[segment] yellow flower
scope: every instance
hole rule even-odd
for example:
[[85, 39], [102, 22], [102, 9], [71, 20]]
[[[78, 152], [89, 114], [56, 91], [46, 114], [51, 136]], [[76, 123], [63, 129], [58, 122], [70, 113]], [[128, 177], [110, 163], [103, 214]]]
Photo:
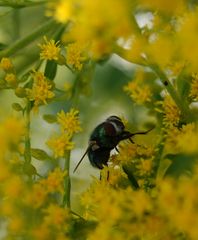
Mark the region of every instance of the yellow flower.
[[30, 100], [34, 101], [34, 107], [37, 109], [39, 105], [46, 104], [47, 104], [47, 100], [48, 100], [54, 97], [54, 94], [51, 89], [52, 89], [52, 85], [50, 81], [48, 81], [42, 72], [36, 72], [36, 70], [33, 74], [33, 78], [34, 80], [33, 84], [32, 89], [28, 89], [27, 92], [28, 95]]
[[47, 145], [51, 148], [54, 153], [55, 158], [62, 157], [64, 156], [65, 152], [65, 151], [73, 149], [74, 144], [75, 143], [71, 142], [71, 135], [69, 134], [63, 133], [59, 136], [54, 136], [50, 138], [47, 142]]
[[5, 81], [12, 87], [16, 87], [17, 85], [17, 79], [15, 74], [11, 73], [7, 73], [5, 77]]
[[178, 150], [179, 148], [181, 152], [189, 153], [197, 153], [198, 151], [198, 131], [196, 127], [195, 123], [189, 123], [189, 124], [182, 126], [181, 132], [180, 133], [177, 137], [177, 144]]
[[45, 201], [47, 196], [47, 192], [45, 186], [39, 182], [37, 183], [35, 183], [32, 187], [31, 192], [28, 191], [25, 197], [25, 203], [26, 203], [34, 208], [38, 208], [42, 206], [43, 205]]
[[66, 48], [66, 61], [68, 65], [70, 65], [76, 70], [80, 71], [82, 69], [83, 65], [83, 63], [86, 59], [83, 55], [83, 50], [82, 46], [78, 43], [73, 43], [69, 44]]
[[11, 175], [9, 179], [8, 178], [4, 184], [4, 194], [8, 197], [12, 198], [13, 199], [17, 199], [19, 195], [20, 196], [23, 192], [24, 188], [24, 183], [20, 177], [16, 175]]
[[[1, 159], [0, 161], [0, 181], [2, 182], [9, 178], [10, 178], [11, 174], [9, 170], [9, 167], [8, 167], [6, 162], [3, 162]], [[2, 154], [1, 152], [0, 154]]]
[[152, 204], [151, 204], [149, 195], [144, 192], [143, 190], [138, 190], [140, 191], [135, 192], [133, 197], [133, 201], [132, 206], [133, 204], [133, 210], [137, 216], [138, 217], [142, 217], [143, 215], [146, 211], [151, 210], [151, 208]]
[[193, 74], [192, 77], [191, 88], [189, 96], [193, 99], [193, 100], [198, 101], [198, 74]]
[[146, 84], [144, 77], [144, 72], [142, 71], [138, 71], [136, 74], [135, 79], [134, 79], [128, 83], [129, 84], [124, 87], [124, 91], [125, 91], [129, 94], [132, 99], [133, 100], [138, 104], [142, 104], [147, 103], [151, 101], [152, 94], [151, 89], [148, 84]]
[[132, 162], [133, 158], [137, 155], [137, 145], [135, 144], [128, 143], [124, 142], [119, 145], [119, 154], [118, 154], [116, 159], [114, 160], [116, 160], [122, 164], [127, 163], [128, 163]]
[[55, 41], [53, 39], [49, 40], [45, 37], [44, 38], [45, 43], [43, 44], [39, 44], [40, 49], [41, 47], [40, 59], [53, 60], [58, 60], [60, 53], [60, 47], [56, 45], [58, 45], [58, 43], [55, 43]]
[[68, 225], [69, 221], [69, 214], [68, 210], [59, 206], [54, 204], [50, 204], [47, 209], [44, 209], [45, 216], [44, 218], [44, 222], [45, 224], [50, 226], [56, 229], [60, 229], [58, 230], [64, 229], [64, 231], [68, 230], [66, 229]]
[[146, 52], [148, 55], [148, 59], [153, 63], [159, 64], [162, 67], [164, 67], [171, 62], [173, 55], [175, 51], [175, 47], [174, 42], [171, 37], [170, 35], [169, 38], [164, 36], [160, 36], [154, 41], [147, 45], [147, 49]]
[[73, 134], [78, 132], [82, 130], [80, 126], [79, 117], [79, 111], [73, 108], [68, 112], [66, 114], [63, 110], [57, 114], [57, 121], [60, 125], [63, 132], [65, 132], [65, 130], [68, 134], [73, 135]]
[[173, 126], [174, 127], [172, 127], [165, 129], [166, 133], [165, 148], [167, 151], [168, 152], [174, 153], [179, 151], [180, 150], [176, 147], [178, 146], [177, 143], [177, 139], [180, 134], [180, 132], [178, 128]]
[[149, 175], [152, 173], [153, 164], [153, 160], [152, 158], [148, 159], [144, 159], [142, 158], [138, 160], [138, 163], [137, 168], [140, 176]]
[[31, 229], [31, 234], [33, 237], [33, 239], [38, 240], [49, 240], [51, 236], [51, 231], [50, 227], [43, 223], [41, 224], [40, 224], [33, 229]]
[[10, 59], [8, 58], [2, 58], [0, 63], [0, 67], [5, 71], [12, 71], [14, 67]]
[[71, 18], [73, 14], [73, 2], [69, 0], [59, 0], [54, 3], [50, 3], [48, 4], [48, 8], [47, 15], [52, 16], [53, 16], [56, 21], [63, 23], [67, 23]]
[[[179, 58], [184, 60], [187, 64], [188, 69], [192, 72], [196, 72], [198, 66], [197, 62], [198, 48], [196, 42], [197, 36], [198, 38], [198, 33], [197, 29], [198, 27], [198, 23], [197, 19], [198, 9], [196, 8], [195, 7], [194, 11], [186, 11], [182, 18], [180, 22], [179, 31], [176, 32], [176, 38], [178, 46], [179, 52], [178, 51], [179, 57]], [[191, 49], [191, 54], [189, 54], [189, 49]]]
[[20, 233], [23, 231], [25, 223], [23, 219], [18, 215], [14, 216], [12, 216], [9, 220], [8, 229], [9, 231], [15, 234]]
[[4, 136], [5, 140], [6, 140], [11, 143], [17, 144], [22, 139], [25, 134], [26, 130], [25, 129], [25, 123], [22, 119], [15, 117], [11, 116], [4, 120], [4, 122], [2, 124], [3, 129], [2, 129]]
[[45, 188], [47, 193], [51, 193], [60, 192], [62, 195], [64, 191], [64, 180], [66, 175], [67, 175], [66, 171], [62, 171], [61, 169], [57, 167], [53, 171], [49, 173], [46, 179], [42, 179], [40, 182], [41, 185]]
[[180, 120], [180, 119], [181, 112], [180, 111], [172, 99], [168, 94], [167, 96], [165, 96], [163, 104], [164, 117], [163, 120], [165, 126], [168, 127], [177, 126]]

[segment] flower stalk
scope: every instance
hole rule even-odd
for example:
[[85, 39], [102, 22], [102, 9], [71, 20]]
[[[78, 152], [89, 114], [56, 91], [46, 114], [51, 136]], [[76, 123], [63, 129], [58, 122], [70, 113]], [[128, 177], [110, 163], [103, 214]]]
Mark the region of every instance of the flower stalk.
[[25, 162], [26, 163], [30, 164], [31, 162], [31, 147], [30, 130], [30, 121], [31, 107], [31, 103], [27, 98], [27, 102], [25, 112], [25, 122], [26, 126], [25, 139], [25, 150], [24, 154]]

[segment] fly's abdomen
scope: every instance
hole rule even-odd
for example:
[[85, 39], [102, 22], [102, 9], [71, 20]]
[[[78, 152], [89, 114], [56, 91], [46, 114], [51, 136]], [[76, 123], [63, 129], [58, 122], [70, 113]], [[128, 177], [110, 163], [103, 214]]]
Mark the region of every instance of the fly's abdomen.
[[105, 166], [103, 165], [107, 165], [108, 160], [110, 156], [110, 151], [111, 150], [107, 149], [100, 148], [94, 151], [90, 149], [90, 151], [88, 151], [88, 155], [91, 165], [100, 169], [101, 169]]

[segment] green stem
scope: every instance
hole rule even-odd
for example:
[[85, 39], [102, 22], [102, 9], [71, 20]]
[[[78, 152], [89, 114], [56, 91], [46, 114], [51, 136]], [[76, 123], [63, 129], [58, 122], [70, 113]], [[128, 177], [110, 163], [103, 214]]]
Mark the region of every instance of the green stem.
[[47, 2], [46, 0], [42, 1], [33, 2], [27, 1], [23, 3], [17, 2], [19, 3], [15, 2], [15, 3], [11, 1], [4, 2], [0, 2], [0, 6], [3, 7], [7, 7], [18, 8], [22, 8], [35, 6], [43, 4]]
[[157, 147], [158, 151], [153, 161], [154, 163], [153, 172], [151, 176], [155, 181], [157, 178], [158, 172], [160, 165], [160, 164], [162, 157], [164, 149], [164, 136], [159, 143]]
[[72, 152], [68, 151], [65, 155], [65, 161], [64, 170], [68, 171], [67, 172], [67, 176], [65, 178], [65, 184], [64, 182], [65, 191], [63, 199], [63, 205], [70, 209], [71, 207], [70, 195], [71, 191], [71, 187], [70, 170], [70, 153]]
[[32, 42], [38, 38], [44, 35], [55, 27], [58, 24], [52, 19], [50, 19], [42, 25], [40, 26], [34, 31], [30, 34], [20, 39], [10, 46], [4, 50], [0, 52], [0, 59], [3, 57], [8, 57], [13, 54], [20, 50], [31, 43]]
[[26, 164], [27, 163], [31, 163], [31, 149], [30, 132], [30, 116], [31, 108], [31, 104], [29, 100], [27, 100], [27, 102], [25, 112], [25, 121], [26, 125], [25, 142], [25, 151], [24, 156]]
[[149, 66], [159, 77], [162, 82], [166, 88], [168, 92], [176, 104], [179, 109], [180, 109], [181, 113], [183, 119], [188, 121], [188, 119], [191, 119], [191, 115], [192, 115], [188, 106], [185, 101], [182, 101], [182, 100], [178, 94], [176, 90], [168, 78], [162, 70], [155, 64], [150, 64]]
[[[68, 207], [70, 210], [71, 206], [71, 200], [70, 202], [71, 196], [71, 186], [70, 169], [70, 157], [71, 151], [68, 151], [65, 155], [65, 161], [64, 170], [68, 171], [67, 172], [67, 175], [65, 179], [65, 193], [63, 199], [63, 205]], [[76, 107], [78, 105], [79, 93], [79, 83], [80, 79], [79, 74], [77, 74], [73, 88], [72, 96], [71, 101], [71, 107]]]

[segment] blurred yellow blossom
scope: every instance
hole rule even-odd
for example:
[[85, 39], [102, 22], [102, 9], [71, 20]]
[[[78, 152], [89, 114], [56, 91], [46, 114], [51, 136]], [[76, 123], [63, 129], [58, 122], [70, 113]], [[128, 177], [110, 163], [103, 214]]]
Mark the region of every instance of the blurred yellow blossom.
[[18, 215], [14, 216], [13, 215], [9, 221], [8, 226], [8, 230], [14, 234], [22, 233], [24, 228], [24, 220], [22, 219], [22, 215], [21, 217], [18, 213]]
[[64, 1], [66, 0], [59, 0], [55, 2], [52, 2], [48, 3], [48, 6], [47, 15], [52, 16], [53, 16], [56, 21], [63, 23], [67, 23], [67, 21], [69, 21], [72, 16], [73, 18], [73, 2], [70, 0]]
[[6, 71], [12, 71], [14, 67], [13, 64], [9, 58], [2, 58], [0, 62], [0, 69], [1, 67], [4, 71], [8, 72]]
[[[7, 117], [2, 123], [2, 132], [4, 136], [5, 142], [6, 140], [11, 143], [18, 144], [23, 138], [26, 132], [25, 125], [25, 123], [23, 119], [17, 117], [11, 116], [9, 117]], [[1, 128], [0, 130], [1, 132]]]
[[[190, 71], [192, 72], [196, 72], [198, 67], [197, 60], [198, 49], [196, 46], [196, 40], [198, 36], [198, 30], [197, 32], [198, 22], [197, 17], [198, 9], [196, 8], [195, 7], [194, 11], [186, 11], [181, 19], [179, 29], [177, 32], [176, 36], [176, 40], [179, 47], [179, 51], [178, 53], [180, 58], [184, 60], [187, 64]], [[189, 49], [192, 49], [191, 54], [189, 54]]]
[[198, 101], [198, 74], [193, 74], [192, 77], [191, 87], [189, 96], [193, 99], [193, 100]]
[[[116, 44], [116, 42], [121, 36], [126, 38], [131, 35], [131, 31], [132, 25], [130, 20], [130, 12], [128, 8], [129, 4], [127, 0], [122, 1], [120, 0], [112, 1], [114, 0], [106, 1], [103, 0], [101, 1], [98, 0], [94, 1], [84, 0], [86, 1], [75, 1], [76, 10], [73, 15], [74, 23], [69, 32], [70, 37], [73, 41], [77, 41], [84, 45], [88, 46], [91, 54], [92, 58], [97, 60], [109, 54]], [[112, 7], [110, 6], [114, 6], [114, 11], [107, 11]], [[67, 39], [67, 35], [63, 38]], [[119, 20], [122, 19], [122, 21]]]
[[5, 77], [5, 81], [12, 87], [16, 87], [17, 85], [17, 78], [15, 74], [11, 73], [7, 73]]
[[38, 208], [42, 206], [45, 202], [45, 201], [47, 198], [47, 194], [46, 187], [42, 184], [42, 180], [40, 184], [40, 182], [34, 184], [31, 189], [31, 193], [27, 192], [25, 196], [25, 203], [26, 203], [34, 208]]
[[22, 194], [25, 189], [24, 183], [22, 179], [21, 180], [20, 176], [12, 174], [9, 179], [8, 178], [5, 184], [4, 182], [4, 193], [6, 197], [9, 197], [13, 199], [17, 199], [19, 195], [20, 196]]
[[169, 95], [166, 95], [162, 104], [163, 105], [164, 117], [163, 121], [165, 126], [168, 127], [177, 126], [180, 120], [181, 113], [179, 109], [175, 103]]
[[67, 132], [69, 134], [73, 135], [73, 134], [78, 132], [82, 130], [80, 126], [79, 115], [79, 111], [73, 108], [68, 112], [66, 113], [62, 110], [58, 113], [57, 114], [57, 122], [59, 123], [61, 128], [63, 132]]
[[85, 55], [84, 57], [83, 54], [83, 49], [81, 45], [79, 44], [81, 43], [73, 43], [69, 44], [66, 48], [66, 60], [67, 64], [76, 70], [80, 71], [82, 69], [83, 65], [83, 63], [86, 59]]
[[175, 51], [174, 39], [173, 41], [170, 37], [160, 36], [154, 41], [153, 41], [148, 45], [147, 46], [146, 53], [148, 58], [151, 63], [156, 63], [160, 65], [161, 67], [165, 67], [167, 65], [171, 63], [172, 59], [174, 56], [176, 49]]
[[42, 179], [40, 182], [40, 184], [44, 187], [45, 187], [47, 193], [53, 193], [58, 192], [62, 194], [64, 193], [64, 188], [63, 183], [64, 185], [64, 179], [67, 174], [67, 172], [66, 171], [62, 171], [61, 169], [57, 167], [52, 171], [49, 173], [46, 179]]
[[34, 228], [32, 229], [31, 230], [31, 234], [34, 240], [46, 240], [50, 239], [51, 235], [51, 230], [45, 223], [41, 223], [43, 224], [40, 224]]
[[198, 151], [198, 133], [197, 126], [194, 124], [196, 123], [190, 123], [186, 125], [183, 125], [182, 127], [179, 135], [177, 135], [177, 145], [181, 152], [190, 153], [197, 153]]
[[51, 204], [45, 209], [44, 210], [45, 215], [44, 219], [44, 223], [55, 229], [64, 229], [65, 232], [66, 230], [67, 225], [68, 227], [69, 214], [68, 210], [55, 204]]
[[51, 60], [58, 60], [60, 53], [60, 46], [59, 48], [58, 43], [55, 43], [55, 40], [51, 39], [52, 40], [48, 40], [45, 36], [44, 38], [44, 42], [46, 43], [40, 44], [39, 45], [40, 49], [41, 47], [40, 59]]
[[51, 148], [54, 153], [55, 158], [62, 157], [63, 157], [66, 151], [73, 149], [75, 143], [71, 142], [71, 135], [66, 133], [62, 133], [61, 135], [57, 136], [53, 136], [47, 141], [47, 145]]
[[152, 158], [148, 159], [146, 159], [140, 158], [136, 168], [137, 168], [140, 175], [141, 176], [150, 175], [152, 174], [153, 164], [153, 160]]
[[143, 104], [147, 103], [151, 101], [152, 94], [150, 86], [148, 85], [144, 79], [144, 72], [140, 70], [140, 71], [137, 72], [134, 79], [127, 84], [128, 85], [124, 86], [124, 91], [125, 91], [129, 94], [133, 101], [134, 101], [138, 104]]

